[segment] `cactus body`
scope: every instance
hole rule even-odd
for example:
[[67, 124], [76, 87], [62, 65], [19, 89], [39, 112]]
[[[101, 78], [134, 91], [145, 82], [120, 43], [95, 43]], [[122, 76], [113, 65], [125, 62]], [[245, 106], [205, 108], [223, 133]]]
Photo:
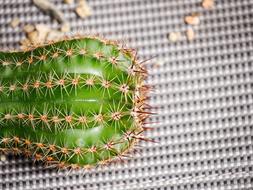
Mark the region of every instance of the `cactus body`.
[[64, 40], [33, 48], [23, 52], [0, 52], [0, 150], [5, 153], [21, 153], [54, 166], [76, 168], [93, 166], [106, 163], [122, 157], [138, 139], [144, 139], [141, 134], [143, 130], [142, 124], [148, 113], [144, 112], [147, 87], [143, 83], [146, 71], [136, 60], [131, 50], [120, 48], [116, 43], [99, 39], [94, 37], [83, 37]]

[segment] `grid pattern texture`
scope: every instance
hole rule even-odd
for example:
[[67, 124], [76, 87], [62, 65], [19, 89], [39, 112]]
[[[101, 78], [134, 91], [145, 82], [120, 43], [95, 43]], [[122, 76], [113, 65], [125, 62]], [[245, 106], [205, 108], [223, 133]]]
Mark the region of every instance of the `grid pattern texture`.
[[[70, 22], [73, 31], [80, 31], [93, 34], [100, 34], [111, 39], [117, 39], [138, 50], [140, 59], [146, 59], [157, 56], [147, 63], [150, 74], [146, 82], [155, 86], [155, 91], [151, 93], [150, 103], [158, 114], [148, 120], [155, 123], [149, 125], [155, 129], [144, 134], [159, 143], [141, 143], [142, 148], [133, 157], [123, 163], [85, 171], [78, 171], [70, 173], [65, 171], [58, 172], [52, 169], [46, 169], [39, 165], [33, 165], [32, 161], [19, 157], [10, 157], [5, 161], [0, 162], [0, 189], [6, 190], [31, 189], [38, 190], [47, 189], [68, 190], [83, 189], [94, 190], [101, 189], [130, 190], [137, 189], [162, 190], [166, 189], [181, 190], [209, 190], [213, 189], [232, 190], [253, 190], [253, 66], [252, 62], [253, 54], [253, 0], [216, 0], [216, 5], [213, 10], [207, 11], [200, 6], [200, 0], [93, 0], [87, 1], [93, 10], [92, 16], [84, 20], [79, 19], [74, 12], [74, 5], [64, 5], [62, 0], [54, 1], [55, 5], [64, 12], [66, 17]], [[12, 49], [18, 47], [18, 43], [24, 36], [20, 28], [27, 23], [46, 23], [57, 28], [57, 23], [34, 7], [29, 0], [1, 0], [0, 7], [0, 49]], [[188, 42], [184, 37], [176, 43], [168, 42], [167, 33], [174, 31], [184, 31], [188, 27], [183, 23], [184, 16], [193, 12], [199, 12], [201, 16], [201, 24], [195, 28], [196, 37], [193, 42]], [[13, 17], [19, 17], [21, 21], [21, 26], [13, 29], [8, 25]]]

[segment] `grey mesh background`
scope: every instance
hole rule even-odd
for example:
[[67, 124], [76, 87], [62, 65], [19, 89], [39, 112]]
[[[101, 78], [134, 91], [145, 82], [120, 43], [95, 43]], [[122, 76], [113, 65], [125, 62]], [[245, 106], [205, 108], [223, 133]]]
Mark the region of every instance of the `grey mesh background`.
[[[70, 6], [62, 3], [63, 0], [54, 1], [56, 6], [63, 10], [67, 19], [71, 22], [72, 30], [95, 34], [100, 34], [111, 39], [119, 39], [129, 46], [138, 49], [140, 59], [147, 59], [157, 55], [147, 64], [150, 73], [147, 83], [153, 85], [157, 88], [151, 95], [150, 104], [159, 108], [152, 110], [158, 113], [148, 121], [158, 123], [149, 125], [155, 129], [144, 134], [160, 143], [141, 143], [142, 147], [140, 151], [124, 163], [82, 172], [69, 173], [64, 171], [58, 172], [52, 169], [46, 169], [39, 165], [33, 165], [31, 160], [10, 157], [5, 161], [0, 162], [0, 189], [12, 190], [20, 189], [31, 190], [52, 189], [63, 190], [86, 189], [90, 190], [103, 189], [115, 189], [129, 190], [138, 189], [161, 190], [165, 189], [178, 190], [208, 190], [212, 189], [237, 190], [253, 189], [253, 66], [252, 62], [253, 54], [253, 0], [216, 0], [215, 10], [207, 11], [200, 6], [200, 0], [93, 0], [87, 1], [93, 10], [93, 15], [87, 19], [79, 19], [74, 12], [74, 5]], [[12, 18], [16, 16], [20, 18], [22, 23], [45, 23], [57, 26], [57, 22], [51, 22], [50, 17], [46, 16], [31, 4], [31, 0], [0, 0], [0, 49], [12, 49], [18, 46], [18, 42], [24, 35], [19, 27], [12, 29], [8, 24]], [[184, 16], [193, 12], [201, 12], [201, 24], [195, 28], [196, 32], [196, 39], [190, 43], [184, 38], [178, 42], [172, 43], [168, 41], [166, 34], [172, 31], [184, 31], [187, 27], [183, 21]]]

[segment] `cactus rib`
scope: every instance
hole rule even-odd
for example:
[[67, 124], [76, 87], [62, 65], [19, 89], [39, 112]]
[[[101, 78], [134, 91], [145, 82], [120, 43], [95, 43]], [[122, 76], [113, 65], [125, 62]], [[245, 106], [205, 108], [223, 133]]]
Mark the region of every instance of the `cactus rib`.
[[142, 134], [144, 130], [143, 122], [150, 114], [144, 110], [149, 106], [145, 103], [147, 94], [149, 88], [142, 83], [148, 71], [137, 61], [132, 50], [122, 48], [115, 42], [87, 36], [88, 37], [75, 37], [34, 47], [22, 52], [17, 51], [9, 52], [0, 52], [0, 152], [6, 153], [23, 154], [37, 161], [42, 161], [49, 165], [61, 168], [88, 168], [110, 162], [125, 155], [137, 141], [145, 139]]

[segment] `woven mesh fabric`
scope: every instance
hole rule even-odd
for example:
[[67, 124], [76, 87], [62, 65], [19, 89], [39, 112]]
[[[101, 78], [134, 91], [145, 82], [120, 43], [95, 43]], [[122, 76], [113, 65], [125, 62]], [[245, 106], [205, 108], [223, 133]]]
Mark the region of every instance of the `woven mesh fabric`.
[[[28, 190], [56, 189], [63, 190], [86, 189], [90, 190], [105, 189], [129, 190], [138, 189], [162, 190], [166, 189], [181, 190], [209, 190], [213, 189], [234, 190], [253, 189], [253, 66], [252, 62], [253, 54], [253, 0], [216, 0], [216, 5], [214, 9], [209, 11], [203, 9], [200, 5], [201, 0], [93, 0], [87, 1], [93, 10], [92, 16], [83, 20], [77, 17], [74, 12], [74, 5], [63, 4], [61, 0], [53, 0], [57, 7], [62, 10], [69, 21], [73, 30], [102, 35], [111, 39], [122, 40], [129, 46], [138, 49], [140, 59], [147, 59], [156, 55], [147, 65], [150, 73], [147, 83], [155, 86], [155, 91], [151, 93], [150, 103], [158, 114], [151, 117], [149, 121], [157, 123], [149, 125], [155, 129], [144, 134], [148, 137], [152, 138], [159, 143], [139, 143], [142, 147], [139, 153], [134, 154], [132, 159], [127, 160], [123, 163], [85, 171], [77, 171], [72, 173], [44, 168], [40, 165], [33, 165], [32, 161], [19, 157], [10, 157], [5, 161], [0, 162], [0, 189], [7, 190], [21, 189]], [[0, 49], [11, 49], [18, 47], [18, 43], [24, 36], [19, 27], [13, 29], [8, 25], [12, 18], [19, 17], [21, 21], [21, 26], [27, 23], [46, 23], [56, 28], [57, 23], [34, 7], [29, 0], [1, 0], [0, 7]], [[188, 42], [185, 38], [175, 43], [168, 42], [167, 33], [174, 31], [184, 31], [188, 27], [183, 23], [184, 16], [193, 12], [199, 12], [201, 16], [201, 24], [195, 28], [196, 39], [192, 42]], [[155, 65], [151, 63], [160, 63]]]

